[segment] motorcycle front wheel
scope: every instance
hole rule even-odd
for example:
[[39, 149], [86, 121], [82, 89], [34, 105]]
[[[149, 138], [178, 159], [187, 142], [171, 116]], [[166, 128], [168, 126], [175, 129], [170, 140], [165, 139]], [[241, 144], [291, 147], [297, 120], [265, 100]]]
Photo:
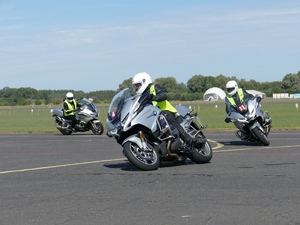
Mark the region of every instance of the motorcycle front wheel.
[[265, 146], [269, 146], [270, 144], [270, 143], [267, 137], [264, 132], [263, 132], [257, 127], [253, 128], [252, 131], [253, 133], [259, 141]]
[[104, 129], [103, 125], [100, 121], [99, 123], [94, 124], [94, 126], [91, 126], [91, 128], [92, 132], [96, 135], [101, 135], [103, 133]]
[[157, 152], [156, 152], [154, 148], [149, 145], [147, 147], [151, 149], [145, 151], [139, 147], [136, 143], [130, 142], [126, 142], [123, 147], [124, 153], [127, 158], [133, 165], [142, 170], [147, 171], [152, 170], [156, 170], [158, 167], [160, 163], [159, 157]]
[[199, 148], [194, 148], [193, 151], [188, 154], [188, 157], [194, 162], [200, 164], [209, 163], [212, 158], [213, 154], [212, 149], [208, 141]]

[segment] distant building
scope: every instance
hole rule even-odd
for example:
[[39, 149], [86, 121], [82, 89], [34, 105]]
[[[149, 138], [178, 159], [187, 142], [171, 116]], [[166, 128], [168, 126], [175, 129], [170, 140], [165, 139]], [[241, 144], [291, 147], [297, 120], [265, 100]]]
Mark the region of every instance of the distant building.
[[273, 98], [276, 99], [290, 98], [288, 93], [273, 93]]
[[[220, 99], [224, 100], [226, 96], [226, 93], [221, 89], [217, 87], [212, 87], [214, 88], [209, 88], [204, 94], [203, 99], [206, 101], [215, 101]], [[262, 98], [266, 98], [266, 94], [265, 93], [254, 90], [247, 90], [248, 93], [250, 93], [255, 96], [260, 96]]]
[[262, 98], [266, 98], [266, 94], [265, 93], [254, 90], [246, 90], [247, 92], [255, 96], [258, 96]]
[[221, 89], [217, 87], [214, 87], [210, 88], [204, 93], [203, 98], [206, 101], [215, 101], [220, 99], [224, 100], [226, 95], [224, 91]]
[[292, 94], [291, 93], [290, 98], [300, 98], [300, 93], [294, 93], [296, 94]]

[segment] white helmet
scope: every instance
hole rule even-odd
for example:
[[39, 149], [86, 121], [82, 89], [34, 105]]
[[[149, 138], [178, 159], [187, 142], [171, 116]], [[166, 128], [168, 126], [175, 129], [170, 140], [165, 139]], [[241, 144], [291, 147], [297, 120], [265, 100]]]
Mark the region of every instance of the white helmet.
[[226, 85], [226, 89], [228, 94], [232, 96], [237, 92], [238, 86], [237, 82], [233, 80], [229, 81], [228, 81]]
[[68, 92], [66, 95], [66, 97], [69, 102], [73, 102], [74, 96], [72, 92]]
[[132, 84], [134, 89], [137, 95], [138, 94], [142, 94], [144, 92], [148, 85], [152, 83], [152, 80], [148, 73], [142, 72], [135, 75], [132, 80]]

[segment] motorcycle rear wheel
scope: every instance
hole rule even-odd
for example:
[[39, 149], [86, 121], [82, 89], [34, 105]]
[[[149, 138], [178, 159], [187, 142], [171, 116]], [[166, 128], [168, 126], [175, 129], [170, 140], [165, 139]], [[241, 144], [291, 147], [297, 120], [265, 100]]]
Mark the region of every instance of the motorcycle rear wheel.
[[270, 143], [267, 137], [264, 132], [263, 132], [257, 127], [253, 128], [252, 131], [253, 133], [261, 143], [265, 146], [269, 146], [270, 144]]
[[194, 148], [194, 150], [188, 154], [188, 157], [194, 162], [198, 164], [202, 164], [210, 162], [210, 161], [212, 158], [213, 154], [211, 146], [208, 141], [200, 148]]
[[94, 126], [91, 126], [91, 128], [92, 132], [96, 135], [101, 135], [103, 133], [104, 129], [103, 125], [100, 121], [99, 123], [96, 123], [95, 126], [97, 127], [95, 130]]
[[159, 167], [160, 161], [158, 154], [155, 149], [149, 145], [147, 146], [153, 150], [149, 151], [145, 151], [139, 147], [136, 143], [130, 142], [126, 142], [123, 147], [124, 153], [127, 158], [133, 165], [142, 170], [147, 171], [151, 170], [155, 170]]
[[62, 133], [61, 134], [65, 135], [69, 135], [73, 132], [72, 131], [60, 130], [58, 130]]

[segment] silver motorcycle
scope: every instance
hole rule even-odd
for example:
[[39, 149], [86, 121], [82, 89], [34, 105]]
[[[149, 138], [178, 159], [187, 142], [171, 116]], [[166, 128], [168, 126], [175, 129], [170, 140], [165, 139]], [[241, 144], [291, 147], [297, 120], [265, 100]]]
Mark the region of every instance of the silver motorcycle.
[[[160, 109], [150, 104], [145, 104], [146, 100], [143, 99], [143, 95], [135, 96], [130, 96], [130, 89], [126, 88], [115, 95], [109, 107], [107, 121], [107, 136], [115, 138], [118, 144], [123, 147], [123, 153], [133, 165], [142, 170], [156, 170], [162, 163], [179, 162], [184, 162], [187, 158], [196, 163], [208, 163], [212, 158], [212, 149], [208, 141], [196, 147], [187, 146], [182, 139], [180, 139], [178, 130], [174, 126], [170, 125], [162, 114]], [[181, 125], [192, 138], [201, 137], [205, 138], [203, 131], [205, 127], [196, 114], [191, 114], [190, 110], [184, 106], [176, 106]]]
[[57, 108], [53, 109], [52, 113], [52, 117], [54, 117], [56, 128], [64, 135], [69, 135], [73, 132], [85, 132], [90, 130], [96, 135], [100, 135], [103, 133], [104, 129], [102, 122], [97, 118], [99, 116], [99, 112], [95, 104], [89, 100], [85, 98], [79, 101], [78, 102], [82, 105], [77, 109], [75, 111], [75, 115], [76, 121], [75, 126], [73, 129], [71, 126], [72, 121], [67, 119], [63, 115], [63, 109], [61, 108]]
[[269, 134], [271, 127], [272, 119], [269, 111], [263, 111], [259, 103], [261, 99], [260, 97], [255, 97], [251, 99], [246, 103], [244, 103], [237, 107], [237, 110], [232, 110], [225, 119], [225, 122], [233, 122], [235, 126], [238, 130], [235, 132], [236, 136], [242, 140], [246, 141], [255, 142], [260, 142], [265, 146], [269, 146], [270, 142], [267, 136]]

